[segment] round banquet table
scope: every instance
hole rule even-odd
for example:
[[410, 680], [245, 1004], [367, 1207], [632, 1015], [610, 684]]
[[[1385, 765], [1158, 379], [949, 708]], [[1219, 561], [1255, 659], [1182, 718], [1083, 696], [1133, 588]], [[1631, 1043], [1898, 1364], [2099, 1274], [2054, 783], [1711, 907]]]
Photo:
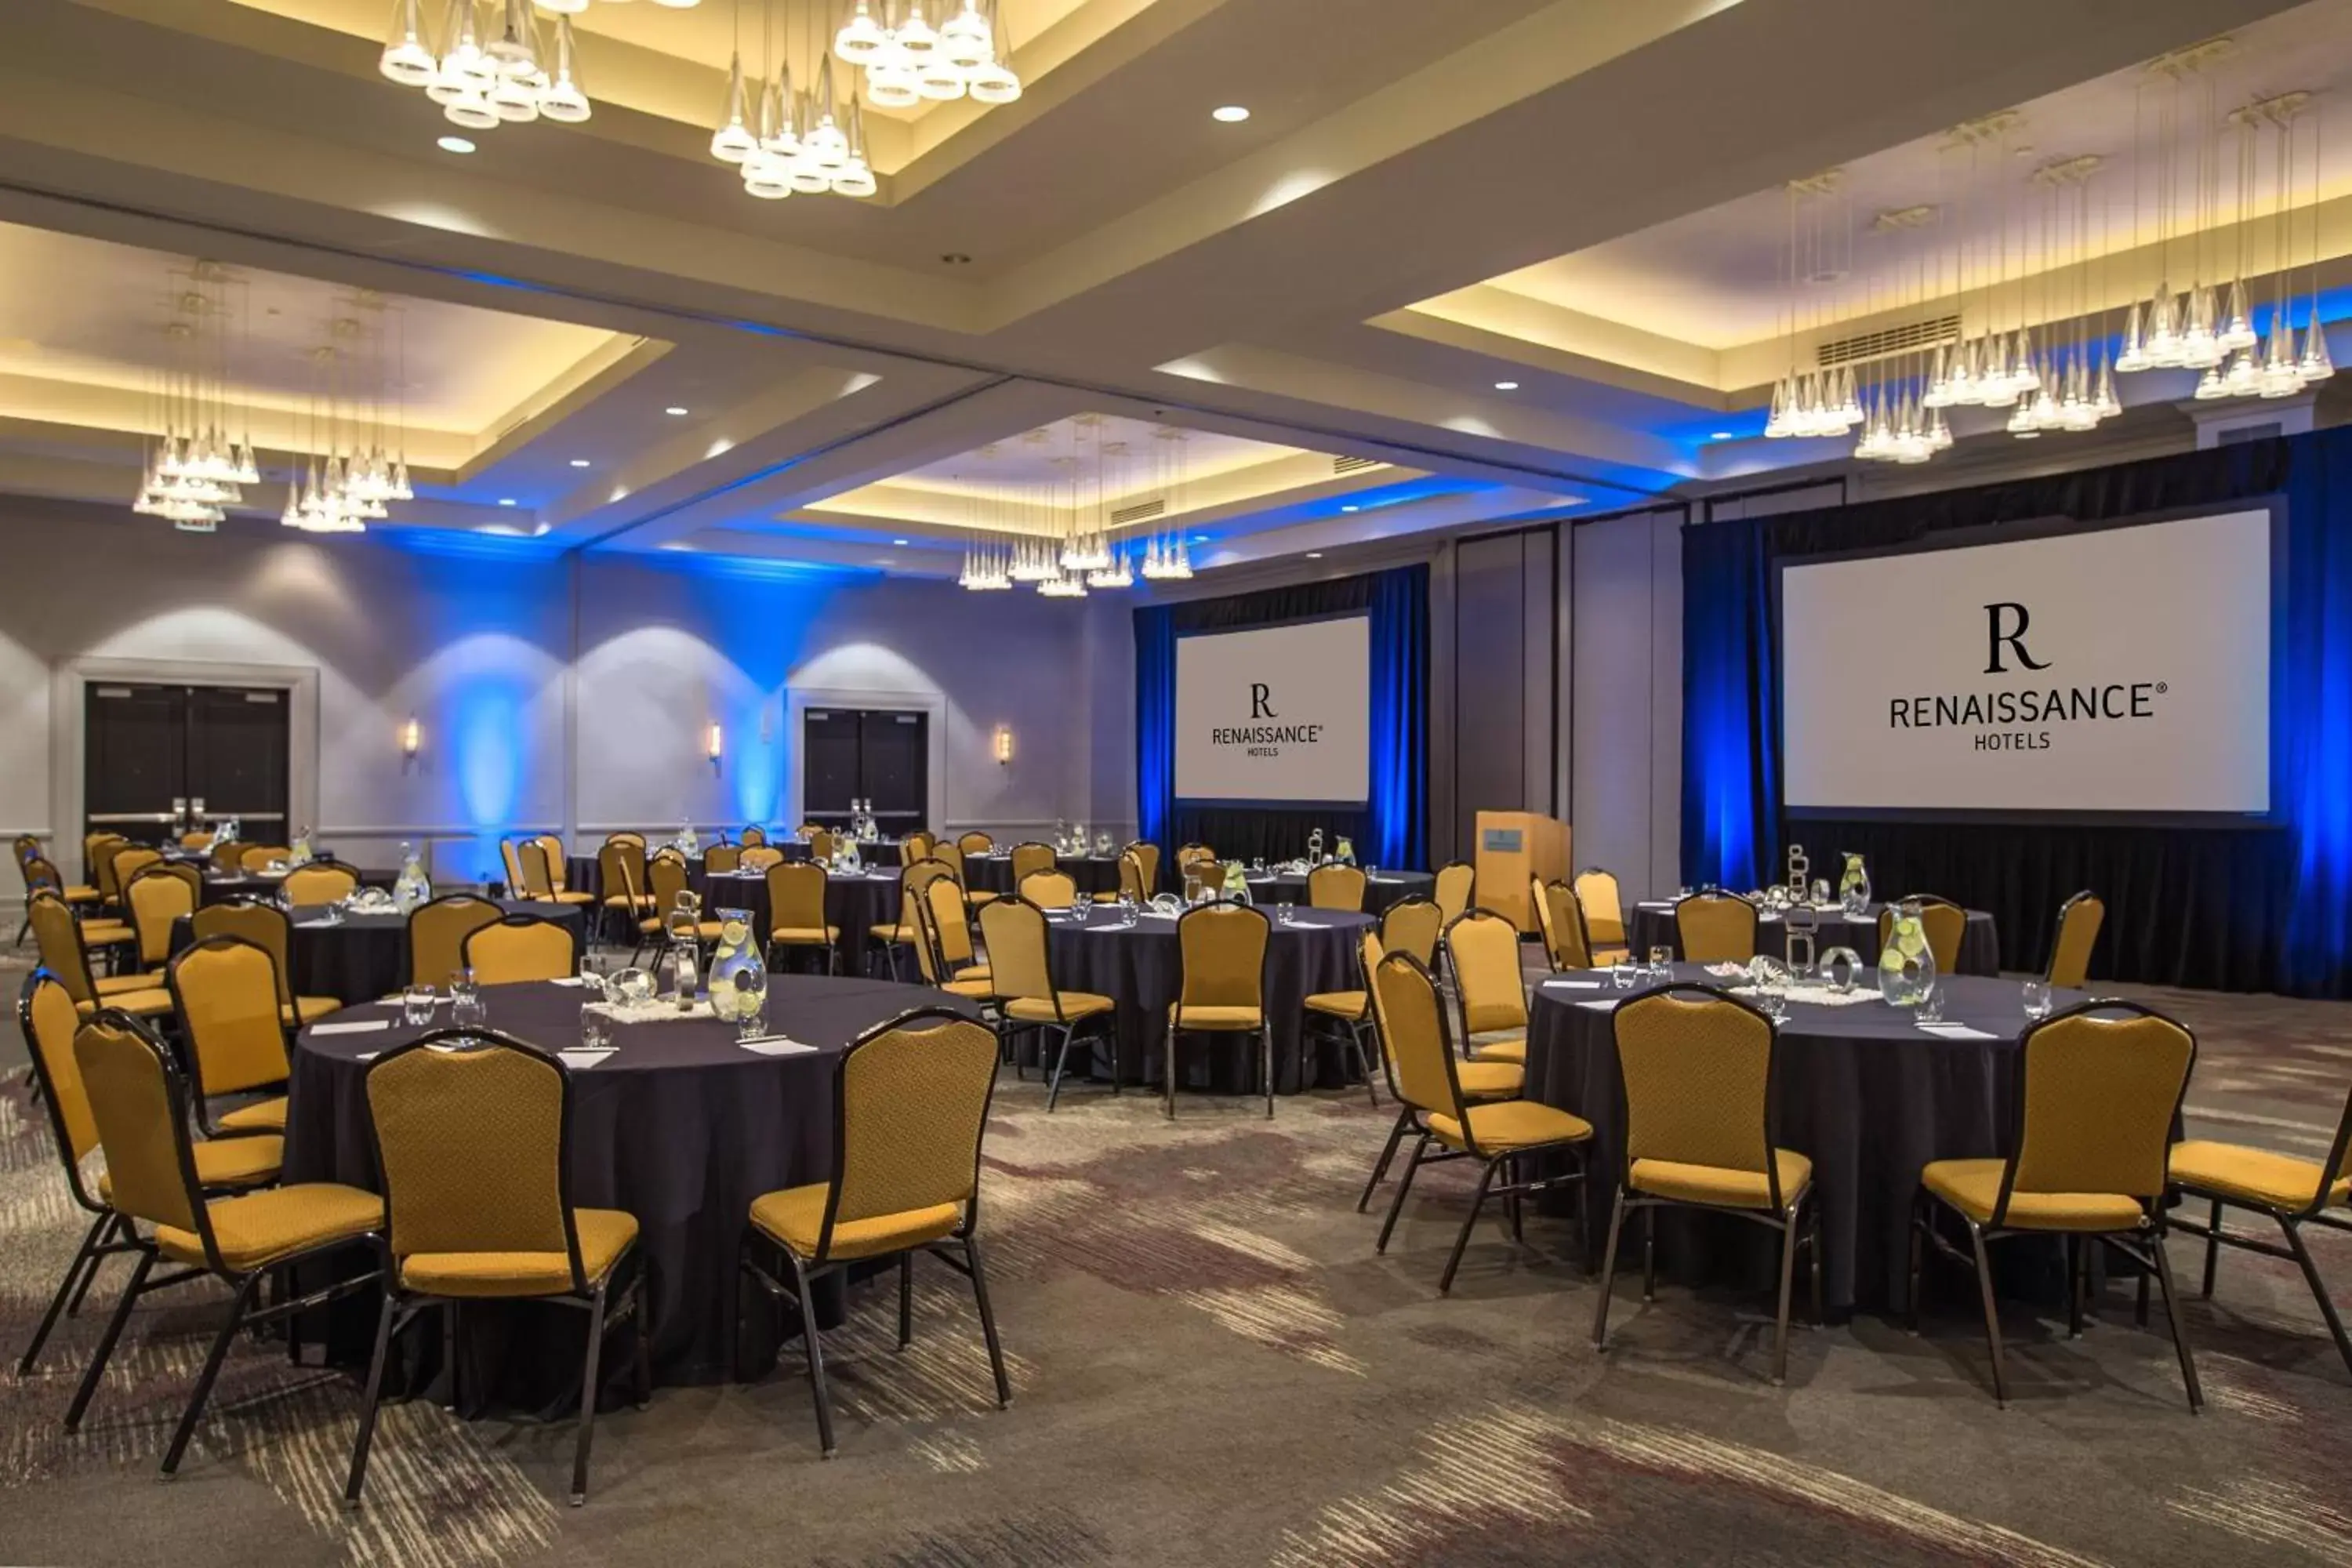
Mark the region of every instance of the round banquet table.
[[[1377, 918], [1401, 900], [1413, 896], [1427, 897], [1433, 895], [1434, 877], [1432, 873], [1416, 871], [1384, 871], [1367, 878], [1362, 912]], [[1288, 873], [1251, 873], [1247, 879], [1254, 900], [1262, 904], [1273, 902], [1298, 904], [1306, 900], [1307, 874]]]
[[[887, 970], [889, 957], [883, 944], [871, 938], [872, 926], [897, 922], [901, 902], [898, 868], [876, 867], [856, 875], [828, 873], [826, 888], [826, 921], [840, 928], [838, 945], [843, 974], [864, 975], [869, 957]], [[737, 909], [748, 911], [764, 946], [772, 924], [765, 873], [710, 873], [697, 871], [691, 884], [703, 900], [704, 918], [716, 918], [717, 910]], [[911, 960], [902, 956], [902, 966], [910, 980], [919, 974]], [[810, 957], [800, 960], [814, 967], [818, 960]], [[792, 951], [786, 952], [787, 963], [793, 962]]]
[[[1815, 939], [1816, 956], [1840, 946], [1853, 949], [1866, 963], [1874, 963], [1879, 954], [1877, 919], [1884, 905], [1873, 903], [1862, 918], [1849, 918], [1837, 909], [1815, 910], [1820, 924]], [[1632, 907], [1627, 926], [1630, 945], [1636, 957], [1645, 957], [1654, 947], [1667, 946], [1679, 960], [1681, 950], [1673, 901], [1643, 901]], [[2000, 973], [1997, 927], [1990, 911], [1968, 910], [1957, 971], [1958, 974], [1994, 977]], [[1785, 957], [1786, 925], [1776, 913], [1759, 912], [1758, 933], [1759, 951]]]
[[[403, 988], [408, 982], [407, 916], [395, 912], [364, 913], [342, 910], [339, 921], [330, 924], [326, 907], [298, 907], [289, 912], [289, 983], [297, 995], [331, 996], [350, 1005], [377, 1000]], [[503, 910], [560, 922], [571, 928], [576, 944], [585, 942], [579, 906], [502, 899], [496, 901]], [[183, 916], [174, 921], [170, 941], [173, 954], [194, 942], [193, 921]]]
[[[1073, 913], [1048, 917], [1054, 984], [1059, 988], [1108, 995], [1117, 1002], [1116, 1074], [1119, 1082], [1150, 1082], [1151, 1064], [1164, 1061], [1169, 1009], [1180, 994], [1182, 966], [1175, 918], [1146, 912], [1127, 928], [1115, 906], [1097, 905], [1083, 919]], [[1333, 1035], [1318, 1028], [1310, 1038], [1303, 1028], [1303, 1000], [1307, 994], [1359, 988], [1357, 943], [1372, 919], [1350, 912], [1299, 910], [1289, 926], [1272, 916], [1263, 996], [1271, 1026], [1276, 1090], [1286, 1094], [1308, 1087], [1339, 1087], [1358, 1080], [1352, 1053]], [[1181, 1049], [1182, 1086], [1237, 1094], [1252, 1089], [1258, 1065], [1254, 1037], [1204, 1033], [1188, 1036]], [[1024, 1052], [1036, 1048], [1033, 1036], [1024, 1037]]]
[[[1057, 855], [1055, 868], [1072, 876], [1077, 892], [1115, 897], [1118, 891], [1118, 855]], [[987, 855], [968, 856], [965, 859], [966, 884], [969, 889], [1008, 894], [1015, 890], [1012, 880], [1010, 854], [992, 852]]]
[[[242, 873], [231, 875], [207, 873], [201, 879], [201, 903], [209, 904], [241, 898], [275, 898], [285, 879], [285, 873]], [[346, 868], [354, 871], [360, 886], [391, 889], [398, 879], [398, 870]]]
[[[1780, 1031], [1774, 1069], [1780, 1112], [1779, 1143], [1811, 1158], [1822, 1224], [1825, 1303], [1832, 1317], [1902, 1308], [1907, 1293], [1907, 1224], [1922, 1166], [1933, 1159], [2000, 1156], [2017, 1084], [2018, 1044], [2026, 1026], [2020, 983], [1965, 975], [1944, 978], [1944, 1022], [1975, 1032], [1941, 1036], [1923, 1031], [1910, 1012], [1875, 999], [1840, 1007], [1792, 1003]], [[1649, 988], [1616, 989], [1606, 971], [1555, 976], [1538, 986], [1531, 1010], [1525, 1096], [1579, 1114], [1595, 1126], [1579, 1212], [1588, 1261], [1597, 1265], [1625, 1151], [1622, 1089], [1611, 1010]], [[1661, 1264], [1673, 1277], [1691, 1281], [1722, 1271], [1749, 1286], [1773, 1278], [1778, 1236], [1732, 1217], [1667, 1208], [1657, 1217]], [[1675, 980], [1728, 987], [1744, 983], [1708, 975], [1703, 966], [1676, 963]], [[2053, 1011], [2083, 1000], [2083, 993], [2057, 990]], [[2032, 1242], [2011, 1241], [2000, 1252], [2032, 1247]]]
[[[571, 1201], [581, 1206], [623, 1209], [638, 1218], [637, 1257], [648, 1269], [656, 1378], [667, 1384], [716, 1383], [734, 1375], [739, 1246], [751, 1200], [768, 1192], [825, 1179], [833, 1159], [833, 1079], [843, 1050], [861, 1033], [913, 1007], [943, 1005], [976, 1016], [973, 1006], [929, 988], [845, 978], [772, 976], [766, 1026], [815, 1049], [777, 1057], [739, 1047], [735, 1024], [699, 1015], [613, 1027], [614, 1053], [591, 1068], [571, 1068]], [[303, 1030], [293, 1050], [284, 1180], [329, 1181], [381, 1189], [362, 1088], [367, 1061], [422, 1033], [388, 1006], [364, 1008]], [[547, 1303], [467, 1301], [461, 1315], [461, 1384], [468, 1402], [550, 1413], [576, 1406], [584, 1315]], [[551, 1050], [579, 1045], [579, 986], [530, 983], [486, 988], [489, 1027]], [[403, 1334], [394, 1384], [419, 1391], [441, 1374], [441, 1335], [430, 1322]], [[328, 1342], [337, 1356], [364, 1361], [377, 1309], [362, 1292], [333, 1315]], [[608, 1403], [625, 1400], [633, 1374], [633, 1342], [617, 1332], [603, 1361]], [[765, 1308], [753, 1306], [743, 1318], [749, 1349], [759, 1361], [773, 1355]], [[836, 1321], [841, 1294], [820, 1292], [819, 1322]], [[334, 1025], [383, 1021], [368, 1032], [337, 1031]]]

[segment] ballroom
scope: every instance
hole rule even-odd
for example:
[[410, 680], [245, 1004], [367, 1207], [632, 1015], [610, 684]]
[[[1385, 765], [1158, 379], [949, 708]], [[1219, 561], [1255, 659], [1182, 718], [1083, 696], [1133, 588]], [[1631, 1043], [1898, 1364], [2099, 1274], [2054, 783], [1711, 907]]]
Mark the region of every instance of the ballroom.
[[780, 1563], [818, 1568], [1423, 1568], [1423, 1564], [1952, 1563], [2076, 1568], [2351, 1563], [2352, 1234], [2352, 0], [8, 0], [0, 14], [0, 823], [14, 850], [0, 1041], [0, 1563], [418, 1568]]

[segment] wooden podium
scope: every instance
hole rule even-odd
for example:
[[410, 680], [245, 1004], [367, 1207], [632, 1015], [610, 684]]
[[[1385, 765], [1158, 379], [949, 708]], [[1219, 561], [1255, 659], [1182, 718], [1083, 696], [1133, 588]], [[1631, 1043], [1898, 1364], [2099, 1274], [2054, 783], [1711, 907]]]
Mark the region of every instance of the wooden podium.
[[1524, 934], [1539, 930], [1530, 894], [1530, 879], [1566, 879], [1570, 868], [1570, 830], [1569, 825], [1549, 816], [1527, 812], [1480, 811], [1475, 816], [1475, 904], [1508, 917]]

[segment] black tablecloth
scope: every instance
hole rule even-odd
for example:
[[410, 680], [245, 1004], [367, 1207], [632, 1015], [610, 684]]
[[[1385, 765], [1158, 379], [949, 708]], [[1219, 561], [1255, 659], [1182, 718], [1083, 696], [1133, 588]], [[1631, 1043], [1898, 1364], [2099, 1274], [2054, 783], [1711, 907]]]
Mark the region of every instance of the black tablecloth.
[[[1056, 868], [1072, 876], [1077, 891], [1115, 897], [1118, 890], [1118, 856], [1057, 856]], [[1003, 894], [1014, 891], [1009, 854], [992, 854], [984, 856], [968, 856], [965, 859], [965, 879], [967, 888]]]
[[[1367, 879], [1362, 912], [1377, 917], [1396, 902], [1411, 896], [1433, 897], [1434, 879], [1432, 873], [1414, 871], [1385, 871]], [[1299, 904], [1306, 901], [1307, 876], [1303, 873], [1252, 874], [1247, 878], [1254, 901], [1261, 905], [1276, 902]]]
[[[721, 1382], [733, 1375], [738, 1248], [751, 1200], [767, 1192], [824, 1179], [832, 1161], [832, 1078], [841, 1052], [859, 1033], [911, 1007], [945, 1005], [974, 1011], [932, 989], [853, 979], [775, 975], [767, 996], [767, 1026], [820, 1049], [786, 1058], [757, 1055], [738, 1047], [736, 1025], [708, 1016], [614, 1027], [615, 1055], [572, 1075], [571, 1175], [575, 1205], [626, 1210], [639, 1220], [638, 1255], [649, 1268], [656, 1378], [667, 1384]], [[303, 1031], [293, 1053], [284, 1179], [380, 1185], [364, 1103], [363, 1059], [415, 1037], [397, 1008], [367, 1006], [326, 1024], [383, 1017], [390, 1026], [370, 1033]], [[583, 1315], [558, 1306], [469, 1301], [464, 1310], [463, 1378], [468, 1401], [553, 1412], [572, 1405], [583, 1344]], [[486, 988], [489, 1026], [552, 1050], [577, 1045], [582, 989], [536, 983]], [[404, 1335], [395, 1386], [417, 1390], [439, 1375], [440, 1336], [429, 1323]], [[363, 1295], [334, 1319], [329, 1342], [341, 1356], [364, 1358], [377, 1309]], [[604, 1361], [608, 1396], [624, 1399], [633, 1374], [630, 1345], [617, 1336]], [[769, 1353], [764, 1310], [747, 1317], [755, 1354]]]
[[[827, 875], [826, 920], [840, 928], [839, 949], [843, 974], [866, 975], [869, 961], [887, 973], [890, 957], [870, 933], [876, 924], [896, 924], [901, 903], [898, 868], [878, 867], [858, 876]], [[725, 908], [748, 910], [763, 944], [772, 925], [765, 873], [708, 873], [697, 871], [692, 879], [708, 920]], [[910, 955], [900, 955], [903, 975], [910, 980], [919, 976]]]
[[[1841, 946], [1853, 949], [1866, 963], [1874, 963], [1879, 954], [1877, 919], [1882, 905], [1873, 904], [1864, 917], [1852, 920], [1837, 910], [1816, 911], [1820, 923], [1815, 940], [1816, 956]], [[1633, 906], [1627, 926], [1633, 954], [1644, 958], [1654, 946], [1669, 947], [1678, 960], [1682, 952], [1672, 903], [1645, 902]], [[2000, 973], [1998, 933], [1990, 913], [1970, 909], [1961, 942], [1958, 973], [1964, 975], [1996, 976]], [[1761, 914], [1758, 930], [1759, 952], [1785, 955], [1785, 925], [1776, 915]]]
[[[220, 875], [207, 873], [202, 878], [201, 902], [208, 904], [241, 898], [276, 898], [283, 883], [285, 876], [251, 874]], [[361, 886], [391, 889], [398, 879], [399, 870], [347, 868], [354, 871]]]
[[[1920, 1030], [1912, 1013], [1875, 1001], [1838, 1008], [1793, 1004], [1780, 1031], [1775, 1069], [1780, 1111], [1780, 1145], [1811, 1157], [1821, 1205], [1826, 1303], [1832, 1315], [1899, 1307], [1906, 1298], [1907, 1220], [1922, 1166], [1933, 1159], [2001, 1155], [2025, 1019], [2017, 982], [1963, 976], [1942, 979], [1946, 1018], [1994, 1036], [1988, 1040], [1939, 1038]], [[1594, 1124], [1580, 1215], [1589, 1259], [1597, 1261], [1624, 1153], [1622, 1092], [1609, 1009], [1639, 992], [1614, 989], [1604, 972], [1589, 972], [1543, 983], [1532, 1003], [1525, 1095], [1574, 1112]], [[1658, 1218], [1661, 1268], [1687, 1280], [1724, 1271], [1751, 1285], [1771, 1279], [1777, 1236], [1734, 1218], [1668, 1209]], [[1676, 964], [1676, 979], [1727, 986], [1696, 965]], [[2080, 992], [2056, 992], [2057, 1009], [2082, 1000]]]
[[[1118, 1064], [1120, 1081], [1156, 1081], [1164, 1053], [1169, 1008], [1181, 994], [1181, 957], [1174, 920], [1142, 915], [1134, 927], [1122, 929], [1117, 909], [1097, 905], [1084, 921], [1056, 918], [1050, 926], [1055, 983], [1058, 988], [1110, 995], [1117, 1003]], [[1358, 941], [1371, 918], [1360, 914], [1301, 909], [1292, 925], [1272, 923], [1263, 997], [1271, 1026], [1276, 1090], [1289, 1094], [1309, 1086], [1339, 1087], [1355, 1079], [1353, 1055], [1319, 1028], [1309, 1045], [1303, 1031], [1303, 999], [1307, 994], [1359, 988]], [[1258, 1065], [1255, 1037], [1188, 1034], [1181, 1052], [1184, 1086], [1242, 1093], [1253, 1087]]]
[[[289, 984], [295, 994], [307, 996], [331, 996], [349, 1004], [373, 1001], [405, 986], [410, 973], [404, 914], [344, 912], [335, 925], [311, 924], [328, 914], [324, 908], [298, 908], [290, 911]], [[572, 905], [506, 900], [496, 900], [503, 910], [559, 921], [572, 928], [576, 944], [583, 941], [580, 908]], [[170, 949], [175, 954], [194, 941], [192, 921], [184, 916], [173, 921]]]

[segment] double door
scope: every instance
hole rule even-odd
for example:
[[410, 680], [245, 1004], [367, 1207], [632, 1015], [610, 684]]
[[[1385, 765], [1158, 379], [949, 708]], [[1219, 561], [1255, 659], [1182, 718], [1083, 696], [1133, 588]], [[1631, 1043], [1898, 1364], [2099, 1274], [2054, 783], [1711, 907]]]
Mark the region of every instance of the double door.
[[136, 842], [161, 844], [208, 821], [235, 816], [253, 842], [284, 842], [289, 832], [290, 745], [289, 692], [282, 689], [92, 681], [85, 688], [84, 819], [89, 828], [117, 831]]
[[854, 801], [868, 801], [883, 832], [895, 837], [925, 826], [928, 806], [928, 712], [813, 707], [804, 710], [803, 799], [804, 817], [824, 826], [841, 826], [848, 822]]

